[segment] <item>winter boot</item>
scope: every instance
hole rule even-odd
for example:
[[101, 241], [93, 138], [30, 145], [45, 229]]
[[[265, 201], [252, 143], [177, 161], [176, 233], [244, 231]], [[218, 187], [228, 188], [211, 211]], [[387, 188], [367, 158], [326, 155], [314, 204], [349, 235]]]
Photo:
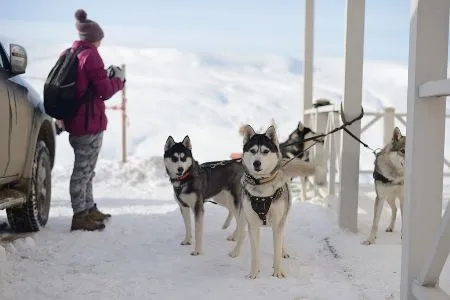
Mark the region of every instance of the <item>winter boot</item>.
[[94, 206], [90, 209], [89, 209], [88, 213], [91, 219], [95, 220], [96, 221], [102, 222], [110, 218], [111, 216], [111, 214], [105, 214], [103, 213], [98, 209], [96, 204], [94, 204]]
[[83, 211], [74, 215], [72, 219], [71, 231], [76, 230], [84, 230], [89, 231], [102, 230], [106, 227], [105, 226], [102, 222], [97, 222], [91, 218], [87, 211]]

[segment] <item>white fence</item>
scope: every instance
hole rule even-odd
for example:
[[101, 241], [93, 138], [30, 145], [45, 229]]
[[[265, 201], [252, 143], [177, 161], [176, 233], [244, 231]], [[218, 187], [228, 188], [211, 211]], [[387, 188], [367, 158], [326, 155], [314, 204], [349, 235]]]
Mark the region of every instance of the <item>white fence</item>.
[[[338, 181], [341, 163], [340, 164], [341, 150], [341, 136], [343, 132], [342, 130], [325, 137], [323, 162], [328, 167], [328, 183], [326, 188], [318, 188], [309, 182], [308, 188], [314, 190], [316, 196], [325, 197], [328, 195], [336, 195], [336, 184]], [[310, 109], [304, 111], [305, 118], [304, 123], [313, 130], [318, 133], [326, 133], [342, 125], [340, 114], [340, 107], [335, 105], [328, 105]], [[378, 122], [383, 122], [383, 146], [391, 140], [393, 131], [396, 125], [396, 121], [400, 123], [406, 127], [406, 113], [396, 113], [395, 108], [387, 107], [383, 111], [377, 112], [365, 112], [363, 120], [368, 117], [372, 118], [361, 127], [361, 135]], [[360, 174], [372, 174], [374, 169], [360, 169]], [[450, 168], [450, 161], [444, 157], [444, 167]], [[443, 176], [450, 176], [450, 172], [446, 171]], [[450, 115], [446, 115], [446, 118], [450, 118]], [[375, 145], [369, 145], [371, 148]], [[358, 143], [355, 139], [354, 143]]]

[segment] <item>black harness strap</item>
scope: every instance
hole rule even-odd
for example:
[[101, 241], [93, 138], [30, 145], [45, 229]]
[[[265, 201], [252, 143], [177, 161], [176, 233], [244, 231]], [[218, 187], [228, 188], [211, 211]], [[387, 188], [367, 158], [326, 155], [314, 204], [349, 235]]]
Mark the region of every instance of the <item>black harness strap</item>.
[[277, 199], [282, 195], [283, 189], [282, 187], [281, 187], [277, 189], [273, 195], [265, 197], [261, 197], [255, 196], [249, 193], [248, 190], [244, 188], [244, 191], [248, 197], [249, 197], [252, 208], [262, 221], [264, 226], [265, 225], [267, 224], [267, 214], [270, 208], [272, 201], [276, 200]]
[[170, 178], [170, 182], [172, 183], [177, 182], [180, 184], [177, 187], [173, 186], [174, 191], [177, 199], [183, 207], [190, 207], [183, 201], [182, 201], [180, 197], [179, 197], [183, 188], [184, 184], [191, 179], [191, 176], [188, 170], [185, 175], [184, 175], [180, 178]]
[[377, 181], [381, 181], [383, 183], [392, 183], [393, 181], [387, 178], [379, 172], [376, 170], [374, 170], [373, 175], [374, 180]]

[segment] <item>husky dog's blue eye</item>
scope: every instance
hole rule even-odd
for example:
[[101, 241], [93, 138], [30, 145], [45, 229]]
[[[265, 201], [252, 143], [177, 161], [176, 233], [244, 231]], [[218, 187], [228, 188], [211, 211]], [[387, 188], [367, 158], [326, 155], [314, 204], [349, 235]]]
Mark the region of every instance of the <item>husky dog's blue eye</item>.
[[255, 149], [251, 149], [250, 152], [250, 153], [255, 154], [256, 154], [256, 150]]
[[181, 163], [182, 162], [185, 162], [186, 161], [186, 157], [184, 156], [180, 158]]
[[267, 154], [270, 152], [268, 151], [270, 150], [266, 149], [262, 151], [263, 154]]
[[402, 149], [399, 151], [403, 154], [405, 154], [405, 150], [403, 149]]
[[178, 161], [178, 158], [174, 156], [172, 157], [171, 158], [172, 162], [174, 162], [174, 163]]

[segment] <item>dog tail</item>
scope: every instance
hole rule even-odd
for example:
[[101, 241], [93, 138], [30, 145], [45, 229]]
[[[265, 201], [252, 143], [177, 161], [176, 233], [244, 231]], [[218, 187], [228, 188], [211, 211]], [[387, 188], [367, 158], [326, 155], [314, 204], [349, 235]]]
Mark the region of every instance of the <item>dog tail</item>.
[[240, 126], [239, 130], [239, 134], [240, 136], [244, 136], [246, 128], [248, 125], [249, 124], [244, 124]]

